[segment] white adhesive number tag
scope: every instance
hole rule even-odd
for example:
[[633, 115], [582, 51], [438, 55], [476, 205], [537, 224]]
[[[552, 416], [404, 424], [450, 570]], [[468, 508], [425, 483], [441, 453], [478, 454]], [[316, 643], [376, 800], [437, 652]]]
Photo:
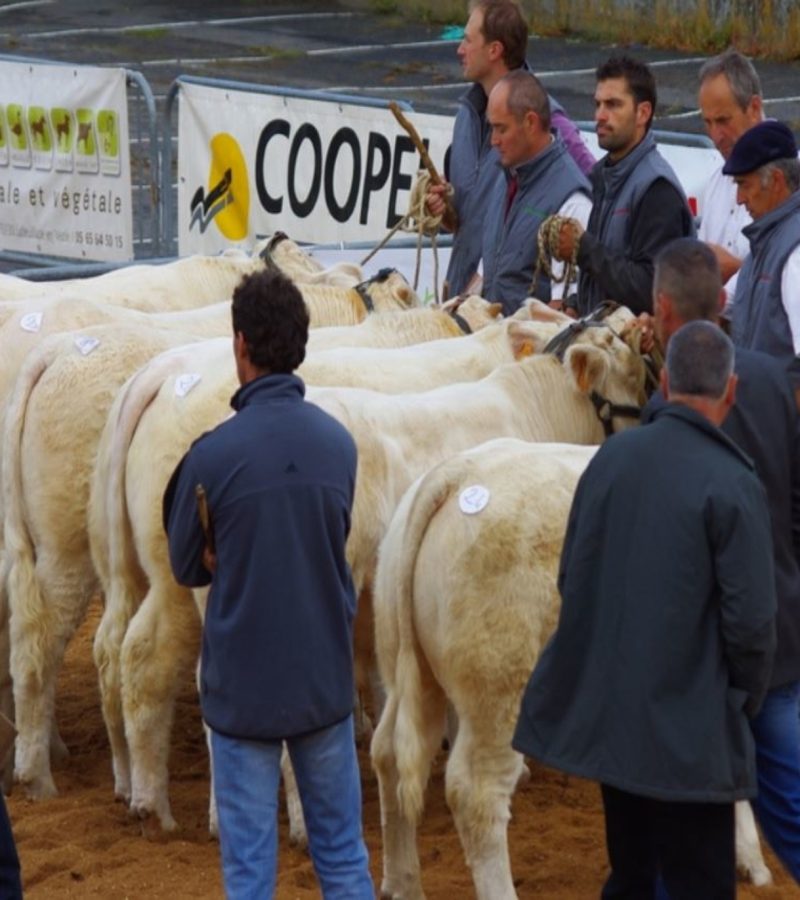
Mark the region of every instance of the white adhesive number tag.
[[98, 347], [100, 343], [99, 339], [86, 336], [79, 336], [74, 339], [74, 344], [82, 356], [87, 356], [91, 353]]
[[20, 326], [23, 331], [34, 333], [40, 330], [43, 319], [43, 312], [31, 312], [22, 316], [20, 320]]
[[487, 505], [490, 498], [490, 493], [488, 489], [481, 485], [472, 485], [462, 491], [459, 497], [459, 506], [462, 512], [469, 515], [473, 515], [481, 512]]
[[175, 384], [175, 394], [179, 397], [185, 397], [201, 380], [202, 376], [198, 373], [184, 373], [176, 377]]

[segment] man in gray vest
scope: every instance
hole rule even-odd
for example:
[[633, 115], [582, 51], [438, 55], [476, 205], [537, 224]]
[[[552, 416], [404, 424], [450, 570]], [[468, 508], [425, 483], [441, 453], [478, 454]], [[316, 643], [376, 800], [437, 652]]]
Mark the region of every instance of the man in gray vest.
[[718, 260], [726, 291], [726, 302], [730, 302], [735, 294], [736, 276], [749, 249], [743, 229], [752, 221], [745, 208], [736, 203], [736, 186], [731, 177], [722, 173], [723, 163], [728, 160], [736, 142], [745, 132], [763, 120], [763, 104], [760, 80], [752, 62], [733, 47], [705, 62], [699, 72], [699, 91], [698, 100], [706, 132], [723, 158], [723, 162], [711, 175], [703, 192], [700, 211], [702, 217], [697, 237], [710, 246]]
[[482, 247], [483, 269], [483, 295], [488, 299], [502, 303], [505, 315], [513, 314], [526, 297], [534, 296], [546, 302], [551, 300], [550, 280], [540, 275], [536, 284], [532, 283], [538, 255], [537, 242], [538, 229], [544, 218], [555, 213], [576, 217], [586, 223], [590, 212], [589, 184], [567, 152], [562, 140], [550, 131], [550, 109], [547, 95], [538, 79], [526, 71], [520, 70], [508, 74], [496, 84], [490, 95], [487, 114], [492, 130], [492, 143], [500, 162], [485, 214]]
[[[454, 190], [455, 220], [446, 219], [443, 225], [455, 234], [446, 278], [451, 295], [463, 293], [477, 274], [482, 252], [483, 223], [487, 211], [490, 192], [496, 177], [496, 155], [490, 143], [490, 128], [486, 115], [488, 97], [495, 84], [508, 73], [521, 68], [530, 71], [525, 59], [528, 40], [528, 26], [518, 3], [513, 0], [472, 0], [469, 6], [470, 14], [458, 52], [465, 78], [474, 82], [460, 99], [455, 121], [449, 159], [448, 178]], [[550, 97], [552, 127], [561, 137], [568, 151], [583, 173], [589, 173], [595, 161], [574, 124], [554, 98]], [[433, 190], [431, 210], [435, 216], [445, 209], [441, 197], [445, 188]]]
[[654, 259], [659, 250], [674, 239], [694, 235], [693, 218], [675, 172], [658, 151], [650, 129], [656, 104], [655, 78], [646, 64], [626, 56], [612, 57], [598, 68], [595, 96], [595, 118], [598, 141], [607, 154], [591, 172], [593, 209], [586, 230], [577, 222], [566, 223], [562, 228], [557, 256], [563, 260], [571, 259], [577, 242], [577, 259], [581, 272], [576, 307], [580, 316], [588, 313], [604, 300], [611, 299], [627, 306], [636, 313], [651, 312]]
[[745, 206], [754, 221], [743, 230], [750, 244], [750, 251], [741, 268], [730, 313], [733, 340], [736, 345], [769, 353], [794, 367], [800, 348], [800, 195], [800, 164], [796, 142], [791, 130], [782, 122], [767, 120], [753, 127], [738, 139], [722, 172], [733, 177], [737, 187], [737, 202]]

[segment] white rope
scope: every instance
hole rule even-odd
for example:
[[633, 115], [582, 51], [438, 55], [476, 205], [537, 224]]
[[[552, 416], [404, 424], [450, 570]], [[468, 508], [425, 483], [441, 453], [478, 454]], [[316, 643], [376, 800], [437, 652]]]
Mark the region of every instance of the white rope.
[[[436, 304], [440, 305], [438, 288], [439, 274], [437, 236], [441, 228], [442, 216], [433, 216], [426, 206], [426, 196], [430, 188], [431, 174], [425, 169], [420, 169], [412, 186], [408, 209], [405, 215], [389, 230], [385, 236], [359, 264], [363, 266], [399, 231], [417, 234], [417, 247], [415, 273], [413, 286], [415, 291], [418, 287], [421, 262], [422, 246], [423, 237], [430, 237], [434, 260], [434, 296]], [[449, 188], [448, 196], [452, 195], [452, 187]]]

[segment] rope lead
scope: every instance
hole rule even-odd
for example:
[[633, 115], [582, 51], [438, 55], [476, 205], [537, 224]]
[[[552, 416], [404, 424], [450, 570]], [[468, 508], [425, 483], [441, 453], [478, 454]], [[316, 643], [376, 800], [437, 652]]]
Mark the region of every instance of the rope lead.
[[430, 237], [434, 260], [434, 294], [436, 305], [440, 303], [438, 290], [439, 274], [437, 236], [441, 228], [442, 216], [434, 216], [427, 210], [425, 201], [432, 179], [430, 173], [425, 169], [420, 169], [412, 186], [408, 209], [406, 213], [387, 233], [360, 263], [362, 267], [399, 231], [417, 234], [416, 263], [413, 287], [415, 291], [418, 289], [423, 237]]

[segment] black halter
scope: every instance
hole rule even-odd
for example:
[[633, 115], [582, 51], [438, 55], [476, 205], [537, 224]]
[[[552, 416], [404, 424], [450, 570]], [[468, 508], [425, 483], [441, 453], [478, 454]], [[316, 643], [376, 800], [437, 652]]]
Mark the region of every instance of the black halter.
[[259, 255], [264, 262], [266, 269], [272, 271], [282, 271], [273, 258], [274, 248], [283, 241], [288, 239], [288, 235], [281, 231], [277, 231], [272, 236], [264, 248]]
[[354, 289], [360, 296], [368, 313], [374, 312], [374, 303], [370, 294], [369, 289], [372, 284], [385, 282], [391, 274], [397, 271], [396, 269], [387, 267], [380, 270], [370, 278], [356, 285]]
[[[589, 328], [603, 327], [609, 329], [615, 337], [624, 343], [624, 339], [604, 320], [619, 306], [612, 301], [605, 301], [586, 316], [571, 323], [559, 332], [548, 342], [543, 352], [553, 355], [561, 362], [563, 362], [566, 351], [577, 337]], [[641, 407], [627, 404], [617, 404], [593, 390], [589, 395], [607, 438], [614, 433], [613, 421], [615, 417], [640, 419]]]
[[468, 295], [461, 294], [454, 298], [449, 302], [450, 304], [446, 311], [459, 326], [464, 334], [469, 335], [473, 333], [472, 329], [466, 319], [459, 314], [458, 310]]

